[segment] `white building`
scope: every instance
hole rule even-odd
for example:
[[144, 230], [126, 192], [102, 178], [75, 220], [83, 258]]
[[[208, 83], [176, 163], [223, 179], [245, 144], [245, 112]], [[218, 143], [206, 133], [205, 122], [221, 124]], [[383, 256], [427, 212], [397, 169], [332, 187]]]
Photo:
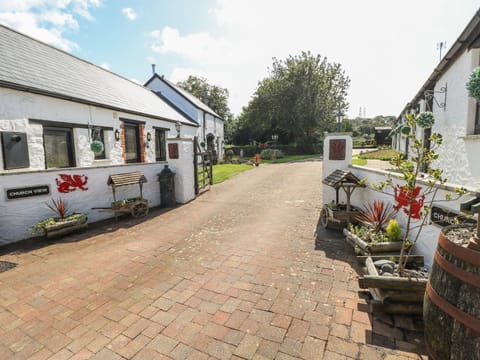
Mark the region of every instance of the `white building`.
[[220, 158], [223, 157], [224, 131], [224, 120], [215, 111], [205, 104], [199, 99], [178, 86], [174, 84], [158, 74], [154, 73], [152, 77], [144, 84], [161, 98], [171, 105], [187, 118], [199, 125], [196, 136], [198, 137], [199, 141], [204, 143], [206, 150], [210, 150]]
[[[144, 173], [148, 181], [144, 186], [143, 194], [151, 206], [160, 205], [160, 193], [157, 175], [167, 163], [176, 173], [176, 197], [179, 202], [186, 202], [194, 198], [193, 169], [193, 138], [197, 133], [198, 124], [180, 113], [148, 89], [116, 74], [3, 26], [0, 26], [0, 192], [4, 194], [0, 198], [0, 244], [16, 241], [29, 237], [28, 226], [53, 215], [45, 205], [49, 199], [61, 197], [69, 203], [74, 211], [87, 213], [90, 221], [96, 221], [113, 216], [112, 212], [97, 212], [93, 207], [111, 206], [112, 192], [107, 182], [108, 175], [139, 170]], [[125, 187], [118, 190], [117, 197], [138, 196], [138, 189]], [[92, 152], [93, 140], [103, 143], [103, 151]], [[167, 144], [175, 144], [173, 154], [167, 154]], [[181, 138], [177, 136], [175, 125], [181, 122]], [[8, 196], [15, 193], [26, 196]]]
[[[474, 68], [480, 65], [480, 11], [478, 11], [457, 40], [443, 58], [419, 91], [405, 107], [398, 119], [399, 123], [405, 121], [405, 115], [409, 113], [417, 113], [428, 110], [434, 113], [436, 121], [431, 131], [442, 134], [444, 141], [438, 150], [439, 156], [438, 165], [444, 172], [450, 183], [475, 189], [480, 191], [480, 163], [479, 159], [480, 151], [480, 109], [479, 104], [476, 100], [469, 97], [466, 85], [468, 79]], [[409, 148], [408, 141], [404, 135], [399, 134], [392, 137], [393, 146], [398, 150], [408, 154]], [[427, 139], [430, 134], [430, 129], [424, 133], [417, 130], [420, 137], [424, 142], [424, 146], [429, 146]]]

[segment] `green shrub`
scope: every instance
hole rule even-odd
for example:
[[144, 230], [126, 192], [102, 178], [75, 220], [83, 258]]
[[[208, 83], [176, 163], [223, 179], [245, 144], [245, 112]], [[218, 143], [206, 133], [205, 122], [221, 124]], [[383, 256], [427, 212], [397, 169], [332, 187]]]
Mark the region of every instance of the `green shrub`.
[[389, 222], [388, 226], [386, 228], [386, 232], [389, 239], [391, 242], [401, 241], [401, 230], [400, 226], [396, 220], [392, 219]]
[[273, 155], [275, 154], [275, 156], [277, 159], [285, 157], [282, 151], [278, 149], [265, 149], [261, 151], [260, 156], [262, 159], [267, 160], [271, 160]]

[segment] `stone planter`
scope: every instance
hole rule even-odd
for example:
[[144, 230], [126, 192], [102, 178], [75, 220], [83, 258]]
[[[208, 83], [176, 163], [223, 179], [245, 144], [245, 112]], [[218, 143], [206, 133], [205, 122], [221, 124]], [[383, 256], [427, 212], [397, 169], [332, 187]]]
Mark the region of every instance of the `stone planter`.
[[345, 238], [346, 242], [351, 245], [359, 251], [361, 255], [380, 254], [390, 254], [394, 255], [399, 254], [402, 246], [402, 241], [392, 242], [380, 242], [370, 243], [365, 241], [345, 228], [343, 231]]
[[82, 230], [88, 227], [87, 221], [88, 219], [85, 214], [76, 214], [77, 216], [72, 219], [67, 219], [63, 221], [57, 221], [53, 224], [45, 225], [44, 230], [45, 237], [50, 238], [68, 234], [77, 231]]
[[[365, 275], [359, 278], [359, 287], [363, 289], [368, 289], [372, 297], [370, 304], [371, 312], [383, 312], [395, 314], [422, 314], [422, 307], [423, 299], [427, 283], [427, 278], [407, 277], [402, 277], [390, 275], [381, 275], [377, 269], [376, 264], [378, 260], [382, 260], [386, 263], [392, 259], [398, 262], [398, 256], [365, 256], [358, 259], [364, 261], [365, 269]], [[411, 267], [423, 267], [423, 256], [409, 256], [407, 264]]]

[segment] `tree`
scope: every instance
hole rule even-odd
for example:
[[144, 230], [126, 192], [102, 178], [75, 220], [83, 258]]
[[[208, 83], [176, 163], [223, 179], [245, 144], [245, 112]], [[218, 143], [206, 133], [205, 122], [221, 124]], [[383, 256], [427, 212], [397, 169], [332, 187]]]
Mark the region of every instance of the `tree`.
[[217, 113], [224, 121], [224, 136], [227, 141], [231, 139], [232, 135], [235, 130], [235, 121], [233, 115], [230, 110], [228, 104], [229, 93], [228, 89], [219, 87], [219, 86], [209, 84], [205, 78], [190, 75], [187, 80], [177, 83], [177, 85], [185, 90], [199, 99]]
[[336, 63], [329, 63], [327, 59], [318, 55], [314, 56], [309, 52], [304, 52], [298, 56], [290, 56], [284, 60], [273, 59], [273, 65], [270, 71], [270, 76], [260, 81], [258, 87], [251, 100], [240, 117], [239, 129], [249, 131], [249, 137], [261, 141], [275, 133], [279, 134], [280, 142], [295, 142], [299, 145], [303, 146], [305, 151], [311, 151], [313, 146], [317, 142], [325, 130], [335, 130], [335, 118], [338, 112], [345, 113], [348, 108], [346, 97], [350, 80], [345, 74], [340, 65]]

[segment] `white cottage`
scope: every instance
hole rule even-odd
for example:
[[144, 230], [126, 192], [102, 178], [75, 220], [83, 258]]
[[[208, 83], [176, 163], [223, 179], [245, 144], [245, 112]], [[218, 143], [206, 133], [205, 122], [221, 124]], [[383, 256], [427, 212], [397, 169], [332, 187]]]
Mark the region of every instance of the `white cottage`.
[[[167, 163], [176, 173], [176, 196], [178, 202], [186, 202], [194, 198], [193, 169], [193, 138], [197, 133], [198, 124], [177, 111], [147, 88], [79, 58], [6, 27], [0, 25], [0, 194], [0, 211], [2, 215], [0, 222], [0, 245], [29, 237], [28, 227], [36, 222], [52, 215], [44, 204], [48, 199], [61, 197], [68, 202], [74, 211], [87, 213], [90, 221], [97, 221], [113, 216], [111, 212], [99, 212], [91, 208], [109, 206], [112, 201], [112, 190], [107, 184], [108, 175], [136, 171], [144, 173], [147, 180], [142, 193], [152, 207], [160, 204], [160, 193], [157, 175]], [[138, 188], [125, 187], [118, 190], [117, 197], [138, 196]], [[176, 131], [176, 124], [181, 124], [181, 137]], [[173, 145], [171, 154], [166, 148]]]
[[162, 76], [160, 76], [154, 72], [153, 76], [144, 84], [162, 99], [171, 105], [187, 118], [199, 125], [196, 135], [200, 142], [204, 142], [206, 149], [212, 151], [215, 157], [223, 158], [224, 132], [224, 120], [215, 111], [205, 104], [199, 99], [178, 86], [169, 81]]
[[[478, 158], [480, 151], [480, 107], [478, 102], [468, 96], [466, 85], [469, 76], [474, 68], [480, 65], [480, 12], [479, 10], [453, 45], [412, 100], [406, 105], [397, 121], [400, 123], [405, 121], [405, 115], [409, 113], [418, 113], [424, 111], [433, 111], [436, 121], [432, 129], [419, 134], [425, 146], [429, 146], [427, 139], [431, 131], [441, 133], [444, 139], [444, 143], [439, 149], [439, 165], [444, 171], [446, 176], [451, 183], [480, 191], [480, 162]], [[405, 135], [398, 134], [393, 137], [392, 141], [394, 148], [405, 153], [409, 153], [409, 145]]]

